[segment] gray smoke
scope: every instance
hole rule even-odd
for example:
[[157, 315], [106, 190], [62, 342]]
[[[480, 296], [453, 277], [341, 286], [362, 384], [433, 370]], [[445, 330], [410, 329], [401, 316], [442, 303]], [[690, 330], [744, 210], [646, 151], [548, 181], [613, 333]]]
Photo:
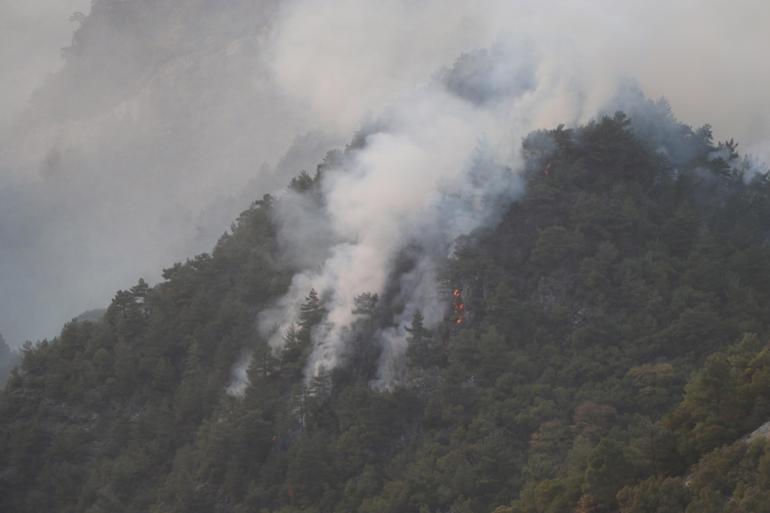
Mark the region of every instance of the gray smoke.
[[58, 57], [61, 46], [69, 46], [63, 67], [33, 92], [25, 109], [8, 121], [9, 128], [0, 135], [0, 327], [14, 346], [26, 339], [55, 335], [63, 322], [88, 309], [105, 305], [117, 289], [130, 287], [141, 276], [154, 281], [175, 261], [209, 249], [241, 210], [262, 194], [283, 186], [298, 168], [313, 166], [337, 140], [314, 124], [301, 107], [285, 97], [271, 75], [264, 42], [274, 7], [270, 2], [233, 1], [221, 6], [207, 1], [181, 2], [132, 2], [96, 0], [88, 16], [75, 18], [76, 37], [53, 48]]
[[[297, 322], [301, 304], [310, 288], [319, 291], [329, 313], [313, 334], [313, 350], [305, 372], [308, 380], [341, 364], [349, 351], [351, 329], [358, 316], [354, 313], [356, 296], [366, 292], [382, 295], [393, 278], [399, 256], [409, 247], [415, 263], [410, 271], [395, 277], [400, 301], [406, 308], [375, 336], [384, 347], [376, 386], [389, 387], [398, 374], [398, 363], [406, 345], [405, 325], [418, 308], [423, 311], [427, 328], [435, 327], [444, 317], [447, 299], [438, 292], [438, 263], [450, 255], [456, 238], [496, 222], [505, 207], [523, 191], [518, 176], [520, 168], [519, 143], [543, 112], [564, 101], [559, 88], [547, 75], [535, 80], [541, 64], [510, 47], [493, 50], [461, 55], [456, 62], [420, 87], [397, 98], [359, 134], [340, 162], [324, 169], [321, 184], [322, 201], [290, 192], [277, 201], [278, 223], [289, 255], [313, 255], [303, 272], [296, 273], [288, 293], [272, 308], [260, 313], [259, 327], [274, 349], [280, 350], [289, 327]], [[490, 55], [494, 55], [495, 65], [490, 64]]]
[[[704, 0], [625, 2], [574, 0], [552, 2], [487, 0], [473, 3], [441, 0], [333, 0], [327, 1], [95, 0], [89, 12], [73, 18], [77, 31], [61, 65], [49, 56], [27, 89], [7, 79], [29, 69], [34, 51], [9, 51], [25, 44], [17, 15], [21, 2], [1, 1], [0, 110], [0, 328], [12, 343], [53, 334], [61, 322], [87, 309], [104, 305], [116, 289], [131, 286], [139, 276], [157, 280], [161, 268], [196, 252], [207, 250], [240, 210], [264, 193], [279, 189], [303, 167], [311, 172], [329, 148], [342, 146], [361, 126], [377, 126], [364, 135], [366, 144], [329, 172], [322, 191], [328, 202], [328, 227], [302, 227], [315, 237], [299, 250], [292, 209], [309, 208], [285, 198], [283, 245], [302, 271], [291, 288], [302, 298], [312, 286], [329, 291], [332, 327], [348, 324], [350, 298], [358, 292], [379, 290], [403, 241], [428, 236], [444, 256], [449, 239], [495, 218], [472, 208], [457, 217], [451, 230], [438, 212], [465, 210], [451, 204], [470, 190], [491, 190], [473, 183], [474, 161], [508, 171], [515, 183], [520, 139], [528, 130], [589, 120], [617, 95], [618, 85], [630, 77], [651, 97], [666, 95], [682, 120], [695, 125], [712, 122], [717, 138], [736, 137], [743, 150], [766, 159], [770, 134], [770, 104], [766, 100], [770, 69], [756, 59], [770, 44], [770, 33], [764, 26], [770, 7], [761, 0], [730, 1]], [[266, 318], [272, 326], [293, 315], [293, 291]], [[336, 360], [339, 347], [320, 341], [314, 361]], [[432, 286], [403, 284], [403, 294], [416, 298]], [[44, 0], [35, 0], [33, 16], [45, 16]], [[50, 12], [61, 12], [63, 3], [50, 3]], [[489, 199], [499, 208], [504, 200], [497, 196]], [[41, 69], [54, 73], [43, 81]], [[324, 340], [335, 340], [337, 327]]]

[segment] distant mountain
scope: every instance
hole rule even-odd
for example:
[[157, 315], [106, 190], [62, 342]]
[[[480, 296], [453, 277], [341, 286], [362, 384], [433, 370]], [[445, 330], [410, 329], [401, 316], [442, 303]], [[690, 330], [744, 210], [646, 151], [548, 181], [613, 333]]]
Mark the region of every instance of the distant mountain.
[[107, 310], [99, 307], [98, 309], [92, 309], [84, 312], [77, 316], [74, 320], [78, 322], [97, 322], [102, 320]]
[[[408, 307], [401, 291], [408, 276], [421, 276], [421, 257], [437, 237], [426, 230], [404, 247], [381, 292], [358, 290], [351, 324], [339, 333], [347, 342], [332, 368], [313, 367], [324, 334], [334, 329], [332, 291], [307, 288], [287, 330], [275, 334], [258, 329], [261, 322], [301, 280], [299, 272], [317, 253], [287, 256], [287, 232], [309, 224], [317, 230], [294, 233], [308, 244], [324, 230], [325, 181], [344, 177], [346, 163], [369, 145], [365, 136], [326, 160], [315, 175], [299, 174], [285, 194], [254, 201], [211, 251], [164, 270], [162, 283], [150, 288], [144, 281], [117, 293], [102, 317], [68, 323], [57, 338], [29, 349], [0, 397], [0, 510], [18, 512], [394, 512], [624, 512], [763, 511], [770, 502], [770, 446], [763, 437], [746, 438], [770, 419], [770, 246], [770, 180], [744, 166], [732, 142], [715, 144], [708, 127], [696, 130], [676, 124], [663, 104], [642, 125], [620, 113], [571, 129], [561, 128], [533, 133], [523, 141], [522, 193], [491, 223], [455, 240], [449, 256], [438, 257], [435, 296], [422, 298], [406, 324], [394, 327]], [[403, 328], [402, 352], [390, 355], [390, 380], [383, 385], [383, 352], [395, 348], [384, 341]], [[499, 170], [479, 166], [474, 180], [490, 180]], [[428, 305], [442, 305], [440, 322], [430, 325]]]
[[[0, 134], [0, 228], [4, 248], [0, 276], [6, 294], [0, 300], [0, 323], [9, 339], [20, 340], [53, 335], [65, 321], [100, 298], [105, 302], [113, 290], [132, 281], [137, 273], [155, 281], [162, 266], [210, 247], [258, 192], [279, 189], [301, 168], [311, 168], [336, 141], [319, 130], [296, 105], [290, 105], [273, 84], [265, 60], [265, 29], [279, 2], [247, 0], [134, 1], [93, 0], [89, 14], [73, 14], [73, 42], [63, 50], [63, 66], [40, 86], [9, 130]], [[131, 252], [131, 260], [114, 257]], [[109, 271], [99, 267], [109, 260]], [[89, 247], [86, 257], [80, 249]]]

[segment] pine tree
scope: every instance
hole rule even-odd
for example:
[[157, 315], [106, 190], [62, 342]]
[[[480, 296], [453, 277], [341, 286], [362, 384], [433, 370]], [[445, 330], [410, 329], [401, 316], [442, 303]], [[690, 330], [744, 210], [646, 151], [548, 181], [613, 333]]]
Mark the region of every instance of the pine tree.
[[249, 381], [253, 383], [272, 376], [278, 367], [280, 363], [279, 359], [273, 354], [273, 349], [266, 343], [262, 342], [257, 345], [252, 356], [248, 371]]
[[379, 298], [377, 294], [367, 292], [359, 295], [354, 298], [354, 308], [352, 313], [356, 315], [374, 316]]
[[284, 344], [281, 356], [281, 362], [286, 363], [295, 362], [301, 356], [303, 348], [303, 343], [300, 333], [296, 325], [292, 323], [288, 328], [283, 338], [284, 340]]
[[405, 328], [409, 335], [407, 339], [408, 346], [407, 351], [407, 357], [409, 365], [414, 367], [425, 368], [429, 367], [435, 363], [438, 356], [433, 345], [430, 331], [424, 327], [424, 317], [420, 310], [416, 310], [413, 316], [412, 321], [410, 326]]
[[304, 304], [300, 307], [299, 324], [303, 332], [309, 334], [310, 330], [323, 319], [324, 311], [319, 296], [315, 289], [311, 289]]
[[205, 375], [202, 368], [202, 363], [203, 357], [201, 347], [197, 340], [193, 340], [189, 348], [185, 361], [182, 380], [176, 393], [176, 407], [182, 418], [189, 419], [193, 421], [199, 421], [203, 414], [203, 408], [205, 403], [206, 393]]
[[306, 347], [309, 345], [309, 332], [303, 329], [299, 331], [295, 324], [291, 324], [284, 335], [284, 345], [280, 357], [280, 362], [282, 374], [286, 376], [297, 376], [301, 374], [304, 361], [302, 357]]

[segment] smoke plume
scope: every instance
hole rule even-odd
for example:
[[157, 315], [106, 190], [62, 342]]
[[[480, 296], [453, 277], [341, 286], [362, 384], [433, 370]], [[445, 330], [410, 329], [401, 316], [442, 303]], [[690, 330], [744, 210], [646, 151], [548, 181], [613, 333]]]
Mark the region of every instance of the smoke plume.
[[[312, 286], [327, 292], [328, 334], [319, 334], [312, 366], [333, 364], [345, 353], [340, 334], [350, 322], [350, 298], [362, 291], [377, 292], [393, 277], [393, 261], [407, 243], [422, 247], [414, 276], [398, 276], [404, 296], [428, 312], [435, 271], [432, 262], [451, 251], [451, 238], [493, 221], [496, 213], [517, 195], [518, 145], [529, 129], [588, 121], [617, 97], [619, 86], [631, 78], [650, 97], [666, 96], [682, 120], [695, 125], [712, 122], [717, 138], [736, 137], [744, 151], [768, 158], [770, 105], [766, 100], [770, 69], [756, 59], [770, 44], [770, 33], [764, 27], [770, 8], [763, 1], [612, 2], [608, 0], [509, 1], [367, 0], [209, 1], [95, 0], [87, 14], [73, 16], [75, 33], [59, 69], [51, 63], [51, 76], [22, 96], [18, 84], [1, 81], [0, 174], [0, 328], [11, 343], [53, 334], [63, 320], [108, 301], [115, 289], [130, 287], [139, 276], [157, 280], [161, 267], [208, 248], [252, 198], [280, 188], [303, 167], [311, 171], [329, 148], [341, 147], [358, 131], [363, 142], [330, 167], [323, 182], [324, 209], [311, 227], [299, 211], [317, 208], [289, 195], [281, 199], [282, 243], [299, 271], [288, 295], [260, 318], [266, 332], [292, 318], [297, 302]], [[0, 53], [5, 78], [28, 65], [20, 55]], [[3, 30], [8, 48], [23, 41], [18, 33]], [[15, 12], [10, 3], [0, 3], [0, 20]], [[381, 336], [396, 341], [401, 319], [392, 320], [396, 335]]]

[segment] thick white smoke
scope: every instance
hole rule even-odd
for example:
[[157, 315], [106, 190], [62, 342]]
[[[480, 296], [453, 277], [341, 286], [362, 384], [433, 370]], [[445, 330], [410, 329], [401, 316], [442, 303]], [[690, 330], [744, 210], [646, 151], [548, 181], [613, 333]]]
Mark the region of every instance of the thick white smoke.
[[520, 141], [541, 118], [566, 103], [579, 102], [581, 97], [563, 88], [564, 76], [553, 74], [526, 49], [522, 50], [503, 40], [492, 47], [461, 55], [455, 62], [437, 71], [423, 86], [395, 98], [359, 137], [359, 141], [336, 166], [325, 168], [321, 184], [323, 215], [309, 215], [301, 196], [291, 193], [278, 200], [278, 222], [286, 241], [292, 233], [315, 233], [320, 218], [329, 231], [328, 238], [310, 243], [305, 236], [293, 237], [285, 250], [295, 255], [319, 244], [323, 250], [312, 253], [323, 256], [294, 277], [289, 293], [273, 308], [261, 313], [259, 326], [274, 348], [280, 349], [290, 325], [298, 321], [299, 307], [312, 287], [324, 298], [328, 315], [313, 335], [313, 348], [306, 374], [309, 379], [340, 364], [348, 350], [347, 332], [356, 319], [354, 298], [365, 291], [383, 295], [399, 255], [410, 246], [417, 263], [410, 272], [396, 277], [401, 301], [407, 307], [379, 336], [383, 349], [378, 386], [389, 386], [396, 375], [396, 361], [405, 348], [404, 325], [418, 308], [424, 312], [427, 327], [435, 327], [443, 318], [446, 299], [437, 292], [437, 262], [448, 255], [456, 238], [495, 221], [506, 205], [522, 190], [518, 182]]
[[[770, 46], [770, 33], [764, 25], [770, 14], [770, 4], [761, 0], [614, 1], [610, 0], [480, 0], [476, 3], [448, 0], [307, 0], [153, 1], [95, 0], [87, 17], [75, 17], [81, 28], [64, 64], [34, 95], [24, 94], [6, 77], [17, 77], [27, 66], [23, 52], [7, 53], [25, 43], [19, 31], [3, 30], [0, 150], [0, 328], [14, 345], [27, 337], [50, 336], [64, 319], [107, 302], [116, 288], [132, 286], [139, 274], [151, 279], [173, 261], [207, 249], [249, 200], [284, 184], [288, 176], [322, 157], [326, 149], [343, 143], [367, 121], [386, 119], [392, 124], [373, 132], [366, 150], [354, 158], [366, 179], [392, 183], [376, 170], [403, 162], [407, 165], [428, 161], [420, 152], [447, 151], [467, 166], [470, 153], [515, 170], [515, 156], [508, 154], [526, 129], [587, 120], [613, 96], [620, 80], [634, 78], [650, 97], [667, 96], [681, 120], [697, 125], [711, 122], [718, 138], [735, 137], [745, 150], [767, 158], [770, 135], [770, 104], [766, 100], [770, 71], [757, 57]], [[327, 246], [314, 239], [323, 260], [342, 261], [375, 244], [354, 235], [359, 228], [330, 211], [337, 240]], [[0, 0], [0, 22], [14, 18], [15, 3]], [[404, 217], [382, 231], [410, 226], [412, 204], [406, 201]], [[340, 191], [368, 190], [366, 185], [339, 178]], [[463, 181], [445, 181], [446, 197]], [[323, 281], [317, 269], [300, 280]], [[443, 75], [459, 57], [457, 72], [449, 78]], [[432, 132], [450, 142], [439, 144], [421, 130]], [[468, 172], [449, 169], [446, 177], [465, 176]], [[426, 184], [437, 181], [430, 171], [423, 171]], [[327, 192], [340, 208], [348, 201]], [[295, 258], [318, 257], [300, 250]], [[24, 96], [30, 99], [25, 110], [19, 106]], [[376, 256], [387, 265], [391, 255]], [[373, 274], [364, 285], [377, 285]], [[409, 198], [419, 197], [421, 183]]]
[[[399, 0], [391, 2], [336, 0], [324, 2], [297, 0], [285, 3], [274, 25], [270, 59], [281, 86], [329, 123], [354, 131], [362, 116], [377, 110], [395, 93], [412, 88], [429, 73], [467, 51], [491, 47], [502, 41], [519, 40], [519, 50], [536, 54], [542, 63], [541, 73], [565, 76], [561, 86], [583, 96], [581, 118], [590, 117], [611, 96], [619, 78], [634, 78], [649, 97], [667, 96], [681, 120], [694, 125], [713, 124], [717, 138], [735, 137], [746, 149], [766, 157], [770, 152], [770, 105], [765, 98], [770, 79], [770, 68], [757, 60], [770, 45], [770, 33], [764, 27], [770, 16], [770, 4], [762, 0], [681, 0], [673, 3], [665, 0], [557, 0], [549, 2], [534, 0], [481, 0], [474, 2], [431, 0]], [[560, 123], [575, 113], [574, 99], [565, 94], [565, 102], [542, 114], [542, 124]]]
[[[383, 293], [397, 257], [409, 244], [424, 242], [415, 271], [400, 278], [399, 290], [408, 308], [379, 336], [384, 345], [379, 384], [386, 387], [394, 379], [396, 358], [405, 348], [404, 324], [417, 307], [427, 311], [427, 326], [435, 326], [443, 316], [442, 299], [437, 293], [435, 260], [449, 252], [453, 239], [493, 220], [497, 211], [516, 196], [517, 151], [521, 138], [531, 130], [559, 122], [574, 123], [593, 117], [612, 99], [635, 65], [627, 61], [629, 55], [638, 55], [640, 33], [633, 28], [650, 16], [634, 7], [619, 11], [607, 2], [559, 2], [559, 8], [545, 16], [540, 3], [489, 1], [452, 9], [436, 1], [377, 3], [337, 0], [333, 6], [310, 1], [294, 2], [282, 11], [274, 35], [273, 66], [281, 85], [321, 118], [350, 131], [367, 116], [376, 128], [366, 135], [363, 148], [352, 151], [340, 169], [328, 169], [323, 181], [325, 219], [334, 231], [321, 264], [296, 275], [290, 290], [277, 307], [261, 314], [260, 327], [276, 349], [281, 346], [286, 328], [297, 319], [299, 305], [312, 287], [325, 297], [328, 316], [313, 336], [314, 348], [307, 369], [308, 378], [337, 365], [346, 353], [346, 332], [354, 321], [354, 297], [363, 292]], [[478, 158], [507, 173], [478, 172]], [[650, 41], [649, 49], [660, 51], [660, 40]], [[432, 71], [432, 80], [421, 79]], [[663, 40], [672, 36], [664, 30]]]

